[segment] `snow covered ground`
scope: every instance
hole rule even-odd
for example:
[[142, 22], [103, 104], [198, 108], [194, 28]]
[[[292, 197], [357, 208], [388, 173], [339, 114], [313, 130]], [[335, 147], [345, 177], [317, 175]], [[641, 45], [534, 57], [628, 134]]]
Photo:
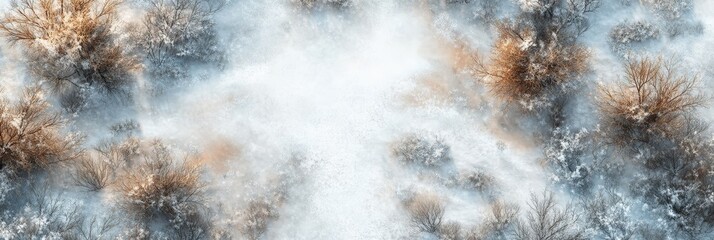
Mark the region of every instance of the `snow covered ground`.
[[[285, 197], [277, 206], [278, 217], [271, 220], [262, 239], [401, 239], [438, 238], [415, 229], [404, 203], [406, 195], [431, 192], [445, 202], [445, 220], [461, 223], [464, 232], [482, 223], [490, 213], [490, 206], [495, 199], [518, 205], [526, 211], [531, 195], [552, 191], [560, 203], [577, 202], [579, 196], [553, 180], [552, 171], [544, 161], [544, 144], [534, 119], [512, 119], [512, 110], [497, 99], [469, 69], [474, 56], [488, 57], [497, 34], [489, 25], [478, 20], [482, 1], [446, 5], [444, 1], [405, 1], [357, 0], [346, 10], [304, 11], [285, 1], [232, 0], [216, 14], [218, 38], [226, 47], [226, 63], [222, 70], [190, 69], [201, 78], [156, 97], [149, 87], [150, 77], [143, 74], [134, 97], [136, 102], [130, 110], [113, 110], [98, 117], [76, 117], [71, 129], [87, 135], [86, 147], [90, 148], [107, 136], [107, 125], [133, 118], [141, 127], [140, 138], [163, 139], [174, 148], [197, 154], [203, 167], [201, 180], [206, 182], [207, 203], [219, 227], [230, 233], [233, 239], [244, 239], [240, 232], [240, 213], [252, 200], [270, 197], [278, 188]], [[569, 127], [595, 129], [597, 122], [591, 101], [597, 84], [615, 82], [622, 76], [625, 59], [613, 51], [609, 36], [611, 28], [624, 21], [649, 20], [661, 30], [669, 23], [636, 1], [603, 0], [601, 8], [588, 16], [591, 26], [578, 40], [591, 52], [590, 69], [582, 79], [584, 84]], [[714, 1], [695, 0], [693, 10], [685, 16], [694, 24], [701, 23], [701, 31], [672, 36], [662, 32], [659, 38], [633, 44], [633, 48], [655, 56], [661, 54], [680, 58], [686, 71], [700, 74], [704, 92], [711, 92], [712, 47], [714, 39]], [[397, 160], [393, 153], [394, 144], [410, 134], [433, 136], [448, 146], [452, 161], [437, 168], [414, 167]], [[26, 83], [20, 51], [13, 45], [4, 44], [0, 55], [0, 83], [8, 97]], [[98, 213], [111, 211], [115, 195], [109, 191], [88, 193], [73, 187], [59, 186], [67, 198], [85, 202]], [[462, 187], [463, 176], [476, 170], [494, 178], [490, 192]], [[497, 2], [496, 18], [513, 17], [518, 10], [520, 2], [539, 2], [522, 0]], [[126, 23], [142, 13], [130, 4], [120, 19]], [[700, 110], [702, 118], [712, 121], [714, 117], [708, 107]]]

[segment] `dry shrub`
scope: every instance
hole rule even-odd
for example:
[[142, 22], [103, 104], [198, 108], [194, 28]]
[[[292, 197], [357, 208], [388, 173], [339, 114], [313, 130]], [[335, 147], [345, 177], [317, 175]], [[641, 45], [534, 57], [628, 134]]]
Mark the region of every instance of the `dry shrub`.
[[461, 185], [468, 189], [471, 189], [483, 192], [491, 189], [495, 183], [495, 180], [493, 176], [489, 175], [483, 171], [475, 170], [477, 171], [471, 171], [464, 174], [460, 176], [460, 181]]
[[610, 142], [620, 146], [626, 146], [632, 143], [639, 142], [647, 143], [651, 141], [653, 137], [670, 137], [688, 127], [687, 115], [695, 108], [700, 106], [705, 102], [705, 98], [696, 92], [695, 87], [699, 79], [677, 74], [673, 63], [665, 62], [660, 58], [655, 59], [643, 58], [644, 59], [629, 62], [626, 66], [625, 82], [616, 87], [600, 87], [598, 104], [602, 117], [603, 127]]
[[[201, 63], [210, 63], [221, 62], [223, 57], [220, 51], [213, 15], [224, 6], [226, 0], [146, 0], [148, 10], [145, 15], [141, 26], [130, 26], [130, 28], [137, 28], [141, 29], [133, 37], [139, 47], [145, 54], [148, 61], [148, 70], [155, 76], [168, 79], [179, 79], [187, 77], [187, 70], [190, 64]], [[131, 29], [131, 33], [137, 29]]]
[[239, 227], [240, 232], [249, 239], [253, 240], [257, 240], [266, 232], [269, 222], [279, 216], [277, 211], [271, 202], [267, 201], [260, 201], [256, 200], [250, 202], [248, 207], [241, 214], [241, 224]]
[[437, 233], [441, 226], [445, 209], [444, 204], [437, 196], [426, 194], [421, 194], [413, 197], [407, 206], [407, 208], [411, 216], [411, 221], [419, 230], [430, 233]]
[[633, 42], [640, 42], [651, 39], [657, 38], [659, 35], [659, 30], [655, 26], [650, 23], [646, 21], [640, 20], [641, 21], [629, 22], [623, 22], [616, 25], [610, 32], [610, 41], [614, 44], [627, 44]]
[[509, 234], [512, 229], [512, 227], [517, 220], [517, 216], [520, 209], [517, 205], [506, 203], [502, 201], [495, 201], [490, 206], [490, 213], [482, 224], [473, 229], [467, 234], [466, 239], [471, 240], [494, 239], [508, 239]]
[[641, 3], [655, 11], [655, 13], [664, 18], [668, 20], [675, 20], [680, 18], [692, 10], [694, 5], [692, 0], [641, 0]]
[[25, 90], [22, 96], [18, 101], [11, 103], [6, 100], [0, 100], [0, 169], [8, 168], [19, 171], [28, 171], [39, 168], [45, 168], [53, 164], [64, 162], [78, 158], [80, 154], [78, 148], [80, 138], [73, 134], [66, 134], [61, 130], [65, 123], [60, 116], [49, 109], [49, 105], [44, 99], [42, 92], [39, 87], [32, 87]]
[[456, 222], [451, 221], [446, 223], [442, 224], [438, 230], [438, 235], [440, 240], [458, 240], [462, 239], [462, 235], [461, 230], [462, 229], [461, 225], [457, 222]]
[[637, 223], [631, 220], [629, 214], [629, 209], [631, 205], [630, 201], [626, 199], [614, 192], [605, 190], [598, 193], [591, 198], [584, 201], [585, 219], [591, 229], [597, 231], [596, 236], [603, 239], [631, 239], [637, 230]]
[[492, 93], [509, 103], [518, 103], [531, 110], [539, 105], [538, 101], [548, 101], [548, 93], [552, 91], [560, 91], [569, 82], [583, 74], [588, 68], [587, 62], [589, 57], [589, 52], [584, 48], [574, 44], [562, 44], [556, 41], [540, 43], [536, 36], [536, 31], [531, 27], [521, 25], [508, 22], [503, 22], [496, 25], [498, 32], [498, 38], [492, 51], [490, 64], [479, 63], [475, 70], [480, 76], [485, 77]]
[[515, 239], [528, 240], [556, 239], [569, 240], [573, 240], [586, 239], [583, 232], [578, 225], [579, 221], [579, 214], [569, 205], [562, 208], [557, 206], [554, 197], [552, 193], [545, 193], [540, 198], [534, 194], [531, 196], [531, 200], [529, 204], [529, 210], [526, 215], [526, 218], [518, 222], [514, 233]]
[[141, 125], [137, 121], [133, 119], [129, 119], [121, 122], [119, 122], [111, 126], [110, 127], [110, 131], [116, 136], [120, 136], [125, 135], [130, 136], [140, 132], [141, 130]]
[[167, 218], [170, 223], [178, 227], [183, 227], [199, 220], [203, 203], [203, 186], [199, 179], [200, 175], [198, 167], [191, 164], [187, 161], [177, 161], [163, 144], [155, 143], [152, 147], [151, 151], [143, 155], [143, 161], [128, 169], [121, 177], [119, 187], [124, 201], [122, 203], [126, 209], [142, 219], [150, 219], [154, 217], [160, 217]]
[[87, 222], [86, 220], [82, 222], [82, 226], [77, 229], [75, 239], [107, 239], [111, 236], [111, 232], [119, 225], [121, 220], [118, 214], [113, 212], [101, 217], [93, 216]]
[[105, 142], [100, 144], [94, 150], [98, 153], [98, 157], [104, 162], [108, 163], [113, 170], [121, 169], [129, 167], [130, 163], [137, 157], [141, 155], [140, 148], [140, 140], [137, 138], [131, 137], [119, 142]]
[[[65, 199], [58, 193], [51, 191], [48, 182], [36, 182], [28, 181], [28, 183], [18, 190], [18, 199], [12, 203], [17, 205], [17, 209], [12, 210], [5, 208], [0, 216], [0, 220], [2, 223], [2, 239], [76, 239], [77, 234], [83, 222], [83, 217], [76, 202], [69, 201]], [[26, 202], [21, 199], [27, 200]]]
[[73, 180], [77, 185], [85, 188], [91, 191], [97, 191], [102, 189], [109, 184], [113, 174], [113, 170], [109, 164], [103, 161], [91, 158], [81, 158], [74, 167], [74, 173], [72, 176]]
[[396, 158], [402, 162], [410, 164], [417, 164], [429, 167], [435, 167], [451, 161], [450, 147], [444, 143], [439, 137], [428, 138], [423, 136], [413, 135], [408, 135], [395, 144], [392, 149], [392, 153]]
[[76, 94], [82, 88], [96, 85], [110, 91], [117, 90], [131, 81], [131, 71], [139, 67], [137, 61], [126, 53], [120, 46], [111, 30], [112, 26], [120, 0], [14, 0], [11, 9], [0, 22], [0, 30], [11, 42], [20, 43], [25, 47], [31, 71], [45, 82], [49, 83], [57, 93], [66, 94]]

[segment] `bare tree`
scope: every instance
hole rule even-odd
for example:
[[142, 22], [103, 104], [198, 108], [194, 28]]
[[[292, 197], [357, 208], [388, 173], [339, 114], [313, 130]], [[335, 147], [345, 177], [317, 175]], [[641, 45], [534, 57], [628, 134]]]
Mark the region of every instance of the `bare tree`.
[[31, 87], [25, 90], [20, 100], [11, 103], [6, 100], [0, 100], [0, 168], [8, 168], [19, 171], [28, 171], [40, 168], [45, 168], [51, 165], [76, 159], [80, 156], [79, 145], [81, 139], [78, 135], [64, 133], [62, 129], [65, 123], [59, 114], [52, 112], [49, 108], [49, 104], [44, 100], [42, 92], [39, 87]]
[[626, 66], [624, 83], [615, 87], [601, 87], [598, 100], [598, 104], [602, 117], [604, 127], [607, 131], [607, 139], [619, 146], [626, 146], [632, 143], [642, 142], [646, 143], [651, 141], [653, 137], [671, 137], [676, 133], [688, 127], [687, 115], [694, 109], [704, 104], [706, 99], [703, 95], [697, 93], [695, 88], [699, 78], [677, 74], [674, 63], [664, 62], [661, 57], [656, 59], [642, 58], [644, 59], [629, 62]]
[[422, 231], [432, 233], [436, 233], [439, 229], [442, 223], [444, 212], [444, 203], [437, 197], [432, 195], [422, 194], [414, 197], [408, 205], [408, 210], [411, 215], [411, 221], [416, 227]]
[[25, 48], [31, 71], [43, 81], [48, 83], [59, 93], [71, 92], [89, 86], [100, 86], [109, 91], [117, 90], [131, 81], [131, 71], [138, 68], [138, 64], [135, 59], [127, 54], [117, 41], [111, 29], [120, 0], [14, 0], [10, 11], [0, 22], [0, 30], [11, 42], [22, 44]]
[[525, 240], [573, 240], [586, 239], [582, 232], [578, 226], [579, 217], [577, 212], [570, 206], [566, 206], [563, 208], [558, 207], [552, 193], [544, 193], [542, 196], [532, 195], [529, 205], [529, 210], [525, 218], [518, 222], [514, 235], [516, 239]]

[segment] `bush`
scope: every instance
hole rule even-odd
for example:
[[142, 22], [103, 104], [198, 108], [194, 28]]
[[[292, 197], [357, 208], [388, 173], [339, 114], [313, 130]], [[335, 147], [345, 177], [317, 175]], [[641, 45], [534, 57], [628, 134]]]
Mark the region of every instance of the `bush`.
[[396, 158], [402, 162], [410, 164], [417, 164], [429, 167], [435, 167], [451, 161], [450, 151], [450, 147], [443, 143], [442, 139], [436, 138], [430, 138], [414, 135], [408, 135], [395, 144], [392, 149], [392, 153]]
[[620, 23], [613, 28], [610, 32], [610, 41], [614, 44], [628, 44], [632, 42], [642, 42], [651, 39], [656, 39], [659, 35], [659, 30], [653, 25], [648, 22], [640, 20], [641, 21], [629, 22], [624, 22]]
[[623, 197], [613, 192], [600, 192], [591, 199], [587, 199], [584, 204], [585, 214], [585, 219], [588, 224], [596, 233], [597, 238], [602, 239], [632, 239], [638, 228], [638, 224], [630, 219], [629, 209], [631, 204]]
[[562, 208], [558, 207], [552, 193], [545, 193], [540, 198], [534, 194], [531, 196], [531, 200], [529, 204], [529, 210], [526, 214], [526, 218], [519, 221], [515, 230], [515, 238], [523, 240], [554, 239], [566, 239], [570, 240], [585, 239], [584, 232], [578, 227], [579, 217], [577, 212], [569, 205]]
[[116, 171], [118, 169], [124, 169], [128, 167], [133, 160], [141, 155], [140, 148], [140, 140], [136, 138], [130, 137], [123, 141], [119, 142], [105, 142], [100, 144], [94, 149], [98, 154], [98, 158], [102, 161], [109, 164], [113, 171]]
[[457, 222], [449, 222], [442, 224], [438, 230], [438, 235], [440, 240], [460, 240], [462, 239], [461, 230], [461, 225]]
[[567, 90], [567, 85], [571, 80], [580, 76], [587, 70], [588, 51], [578, 45], [568, 44], [562, 44], [557, 41], [540, 42], [535, 28], [508, 22], [497, 23], [498, 36], [488, 66], [481, 62], [475, 70], [479, 75], [486, 78], [487, 84], [495, 95], [509, 103], [516, 103], [529, 110], [547, 106], [552, 97], [552, 93]]
[[127, 136], [131, 136], [140, 132], [141, 128], [140, 124], [135, 120], [131, 119], [130, 119], [120, 122], [119, 122], [111, 126], [110, 127], [110, 131], [116, 136], [120, 136], [124, 135]]
[[75, 239], [108, 239], [112, 235], [112, 231], [120, 224], [119, 216], [115, 213], [110, 213], [109, 215], [102, 217], [98, 217], [94, 216], [87, 222], [81, 222], [82, 226], [77, 229]]
[[119, 185], [123, 200], [122, 205], [130, 212], [142, 219], [148, 220], [157, 217], [166, 219], [176, 229], [186, 228], [202, 222], [201, 218], [203, 186], [199, 180], [199, 168], [185, 161], [176, 161], [167, 148], [162, 143], [155, 143], [150, 152], [143, 154], [144, 160], [133, 167], [128, 169], [121, 177]]
[[546, 142], [544, 155], [546, 162], [553, 168], [553, 180], [570, 186], [581, 192], [588, 190], [591, 184], [592, 167], [583, 160], [585, 154], [588, 149], [588, 146], [592, 146], [592, 142], [590, 139], [590, 133], [586, 130], [581, 130], [574, 133], [567, 129], [556, 128], [553, 132], [552, 137]]
[[51, 165], [69, 161], [77, 158], [81, 155], [78, 149], [80, 138], [73, 134], [66, 134], [61, 130], [65, 123], [61, 117], [49, 109], [49, 104], [44, 100], [42, 91], [37, 87], [32, 87], [25, 90], [20, 100], [10, 103], [6, 100], [0, 100], [0, 147], [0, 169], [8, 168], [13, 171], [25, 172], [40, 168], [45, 168]]
[[692, 0], [642, 0], [643, 5], [647, 6], [654, 10], [657, 14], [669, 20], [673, 20], [678, 19], [683, 15], [688, 12], [693, 8], [693, 4]]
[[432, 195], [420, 194], [413, 197], [407, 206], [409, 212], [411, 216], [411, 221], [419, 230], [430, 233], [436, 233], [441, 228], [444, 212], [444, 203], [437, 197]]
[[[148, 10], [144, 18], [139, 33], [133, 36], [137, 43], [140, 50], [144, 52], [148, 61], [148, 69], [151, 74], [162, 79], [182, 79], [188, 77], [187, 73], [190, 64], [199, 63], [220, 63], [223, 57], [220, 51], [213, 18], [214, 13], [223, 7], [225, 0], [148, 0]], [[137, 30], [129, 30], [133, 32]]]
[[104, 188], [110, 182], [113, 172], [113, 171], [109, 164], [100, 160], [89, 158], [81, 158], [74, 167], [74, 173], [72, 176], [74, 182], [79, 186], [86, 188], [91, 191], [98, 191]]
[[644, 59], [629, 62], [626, 66], [625, 82], [620, 86], [611, 88], [601, 87], [599, 95], [598, 104], [602, 117], [603, 129], [607, 130], [606, 137], [610, 142], [618, 146], [628, 146], [634, 143], [648, 143], [655, 137], [664, 137], [671, 136], [687, 127], [686, 115], [693, 109], [703, 104], [705, 98], [694, 91], [698, 79], [677, 74], [672, 63], [664, 63], [661, 58], [656, 59], [642, 58]]
[[476, 190], [482, 192], [487, 191], [491, 189], [495, 183], [494, 177], [482, 171], [472, 171], [462, 175], [460, 178], [461, 185], [468, 189]]
[[240, 232], [245, 235], [248, 239], [255, 240], [259, 239], [263, 235], [267, 229], [269, 221], [279, 217], [278, 213], [271, 203], [267, 201], [250, 201], [248, 208], [244, 210], [241, 214], [241, 219]]
[[71, 239], [76, 236], [79, 229], [82, 223], [82, 217], [75, 203], [65, 203], [60, 197], [60, 195], [50, 192], [46, 183], [39, 187], [36, 183], [30, 183], [22, 194], [22, 196], [27, 196], [29, 200], [19, 211], [15, 212], [4, 211], [1, 218], [0, 227], [0, 237], [4, 239]]
[[13, 42], [21, 43], [25, 48], [31, 72], [52, 86], [54, 90], [62, 95], [77, 95], [82, 89], [93, 86], [101, 86], [104, 90], [115, 91], [131, 82], [131, 72], [139, 67], [138, 62], [131, 56], [127, 54], [117, 41], [115, 34], [111, 31], [117, 8], [120, 4], [120, 0], [19, 0], [13, 2], [11, 10], [0, 22], [0, 31]]
[[508, 239], [512, 230], [514, 224], [517, 220], [517, 216], [520, 209], [517, 205], [504, 203], [503, 201], [496, 201], [490, 205], [490, 215], [486, 216], [484, 222], [479, 226], [471, 230], [467, 235], [466, 240], [503, 239]]

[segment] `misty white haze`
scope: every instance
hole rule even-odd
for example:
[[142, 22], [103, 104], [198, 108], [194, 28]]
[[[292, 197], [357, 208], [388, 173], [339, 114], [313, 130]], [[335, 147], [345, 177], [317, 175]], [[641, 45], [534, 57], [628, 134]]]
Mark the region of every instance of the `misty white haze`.
[[[709, 239], [714, 237], [714, 139], [708, 126], [714, 119], [711, 109], [714, 39], [714, 2], [704, 0], [136, 0], [11, 0], [1, 1], [0, 88], [0, 239], [529, 239]], [[29, 9], [51, 13], [35, 15]]]

